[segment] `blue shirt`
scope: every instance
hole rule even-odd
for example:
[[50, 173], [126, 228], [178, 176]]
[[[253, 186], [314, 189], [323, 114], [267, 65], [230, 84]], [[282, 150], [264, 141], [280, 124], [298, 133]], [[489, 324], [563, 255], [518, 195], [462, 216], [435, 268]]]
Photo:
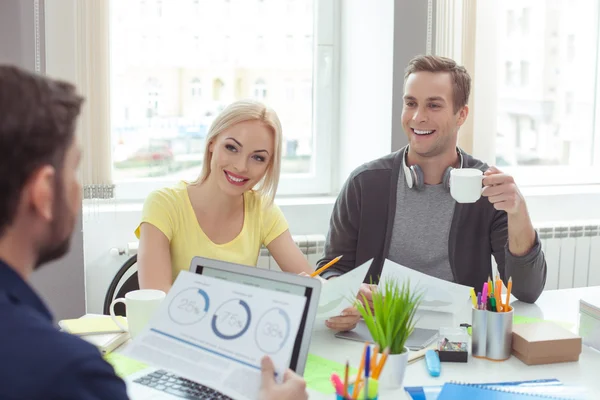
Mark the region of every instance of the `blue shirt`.
[[0, 260], [0, 399], [5, 400], [25, 399], [30, 400], [98, 400], [102, 399], [123, 400], [127, 399], [126, 387], [123, 381], [115, 375], [113, 368], [102, 358], [98, 350], [91, 344], [77, 337], [57, 330], [52, 323], [52, 315], [39, 297], [25, 281], [11, 268]]

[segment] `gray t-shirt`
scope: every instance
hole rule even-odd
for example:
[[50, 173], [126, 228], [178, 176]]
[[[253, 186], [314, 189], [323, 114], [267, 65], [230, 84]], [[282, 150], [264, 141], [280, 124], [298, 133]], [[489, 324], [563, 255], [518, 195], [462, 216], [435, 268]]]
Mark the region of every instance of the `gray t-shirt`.
[[397, 188], [397, 204], [388, 259], [402, 265], [434, 277], [454, 282], [453, 274], [449, 263], [448, 246], [448, 238], [455, 205], [455, 201], [443, 184], [433, 185], [425, 185], [422, 190], [408, 188], [405, 179], [403, 170], [401, 168]]

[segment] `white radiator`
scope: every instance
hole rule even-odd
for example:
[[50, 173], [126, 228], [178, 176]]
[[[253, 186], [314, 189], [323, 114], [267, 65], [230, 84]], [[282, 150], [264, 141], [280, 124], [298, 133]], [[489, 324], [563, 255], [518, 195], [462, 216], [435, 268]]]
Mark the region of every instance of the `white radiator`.
[[[325, 235], [319, 234], [313, 234], [309, 235], [292, 235], [294, 241], [308, 260], [310, 265], [314, 267], [319, 259], [322, 257], [324, 249]], [[277, 270], [281, 270], [270, 253], [267, 248], [263, 246], [261, 249], [257, 265], [260, 268]], [[129, 242], [126, 248], [111, 248], [110, 252], [112, 256], [122, 255], [131, 256], [137, 253], [139, 242], [135, 241], [136, 242]]]
[[600, 230], [598, 225], [563, 225], [557, 226], [546, 226], [537, 228], [545, 255], [548, 269], [545, 290], [582, 287], [600, 285]]
[[[323, 255], [325, 239], [325, 235], [317, 234], [310, 235], [293, 235], [293, 239], [308, 260], [309, 264], [313, 267], [315, 267], [317, 262]], [[281, 270], [268, 250], [264, 246], [261, 250], [257, 265], [260, 268], [276, 270]]]

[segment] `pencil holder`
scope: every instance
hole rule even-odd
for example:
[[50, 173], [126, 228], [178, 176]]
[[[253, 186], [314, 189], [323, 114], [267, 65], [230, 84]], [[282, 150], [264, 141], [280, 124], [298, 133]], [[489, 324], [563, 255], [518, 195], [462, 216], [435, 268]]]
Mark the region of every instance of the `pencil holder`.
[[[369, 384], [370, 384], [369, 391], [369, 395], [370, 395], [368, 399], [364, 396], [364, 390], [360, 390], [357, 399], [363, 400], [378, 400], [378, 383], [371, 378], [370, 377]], [[336, 400], [351, 400], [354, 388], [354, 384], [350, 383], [348, 386], [348, 398], [338, 394], [336, 394]]]
[[479, 358], [483, 358], [494, 361], [504, 361], [511, 357], [512, 340], [513, 312], [512, 306], [508, 306], [508, 311], [504, 312], [495, 312], [473, 308], [472, 311], [472, 356]]

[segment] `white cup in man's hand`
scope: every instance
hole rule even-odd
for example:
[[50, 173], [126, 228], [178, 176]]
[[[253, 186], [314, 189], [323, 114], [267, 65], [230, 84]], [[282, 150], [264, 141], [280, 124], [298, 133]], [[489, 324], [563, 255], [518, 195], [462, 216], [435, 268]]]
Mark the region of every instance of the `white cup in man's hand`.
[[450, 192], [452, 197], [459, 203], [474, 203], [481, 197], [482, 189], [483, 172], [481, 170], [473, 168], [461, 168], [451, 170], [450, 175]]

